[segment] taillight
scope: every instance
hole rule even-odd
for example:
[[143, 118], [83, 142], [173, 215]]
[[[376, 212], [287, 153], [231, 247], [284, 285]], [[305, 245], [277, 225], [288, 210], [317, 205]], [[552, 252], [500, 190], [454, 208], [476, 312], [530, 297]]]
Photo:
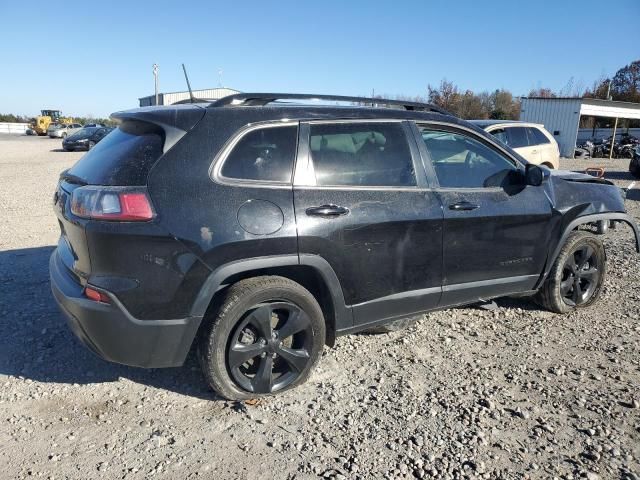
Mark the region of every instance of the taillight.
[[86, 287], [84, 290], [84, 293], [87, 298], [94, 301], [104, 303], [110, 303], [109, 297], [105, 294], [101, 292], [90, 287]]
[[74, 189], [71, 200], [71, 212], [78, 217], [101, 220], [118, 221], [149, 221], [155, 216], [152, 205], [144, 187], [119, 187], [85, 186]]

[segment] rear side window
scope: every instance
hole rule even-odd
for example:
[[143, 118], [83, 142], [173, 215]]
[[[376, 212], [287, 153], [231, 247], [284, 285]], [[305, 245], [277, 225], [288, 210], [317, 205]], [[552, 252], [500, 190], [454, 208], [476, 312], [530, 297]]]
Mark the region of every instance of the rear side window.
[[310, 128], [310, 146], [313, 168], [317, 186], [416, 186], [416, 180], [412, 157], [402, 125], [398, 123], [363, 123], [312, 124]]
[[125, 121], [116, 129], [107, 135], [92, 149], [86, 154], [70, 169], [68, 173], [78, 177], [90, 184], [105, 185], [140, 186], [145, 185], [150, 170], [163, 153], [164, 135], [162, 129], [149, 123], [136, 121]]
[[290, 183], [291, 179], [293, 166], [297, 143], [297, 126], [277, 126], [275, 127], [266, 127], [251, 131], [242, 137], [227, 157], [220, 172], [223, 177], [234, 179], [260, 181]]
[[528, 142], [527, 132], [525, 127], [510, 127], [505, 129], [507, 130], [508, 147], [515, 148], [525, 147], [529, 146], [529, 140]]
[[548, 138], [544, 134], [544, 133], [537, 128], [533, 127], [528, 127], [527, 130], [529, 138], [530, 144], [533, 145], [549, 144], [550, 142]]

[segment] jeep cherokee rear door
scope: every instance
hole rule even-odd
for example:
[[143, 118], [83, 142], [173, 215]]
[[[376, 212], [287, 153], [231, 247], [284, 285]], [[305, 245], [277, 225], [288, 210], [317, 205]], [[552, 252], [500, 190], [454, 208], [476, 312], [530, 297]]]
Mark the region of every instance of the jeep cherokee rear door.
[[443, 216], [440, 201], [428, 186], [415, 141], [407, 122], [399, 121], [350, 121], [321, 121], [302, 124], [294, 183], [294, 199], [300, 256], [313, 255], [325, 258], [336, 273], [347, 305], [352, 305], [355, 326], [432, 308], [438, 304], [441, 292], [442, 232]]
[[543, 269], [548, 253], [549, 228], [552, 212], [551, 205], [542, 186], [525, 185], [523, 175], [524, 167], [499, 146], [472, 131], [459, 127], [436, 124], [418, 124], [416, 133], [429, 175], [438, 183], [437, 194], [441, 199], [444, 211], [443, 272], [443, 286], [442, 305], [454, 305], [533, 289]]

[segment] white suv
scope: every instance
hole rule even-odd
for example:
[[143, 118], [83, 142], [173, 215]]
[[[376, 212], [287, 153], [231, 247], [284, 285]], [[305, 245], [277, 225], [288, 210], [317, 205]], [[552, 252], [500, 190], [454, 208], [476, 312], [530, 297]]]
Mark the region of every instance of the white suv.
[[83, 125], [76, 123], [70, 124], [53, 124], [48, 128], [47, 133], [50, 138], [65, 138], [79, 131], [83, 128]]
[[513, 121], [499, 120], [472, 120], [471, 122], [494, 136], [503, 143], [513, 149], [529, 162], [534, 164], [546, 166], [553, 169], [559, 169], [559, 159], [560, 155], [558, 145], [552, 135], [540, 124]]

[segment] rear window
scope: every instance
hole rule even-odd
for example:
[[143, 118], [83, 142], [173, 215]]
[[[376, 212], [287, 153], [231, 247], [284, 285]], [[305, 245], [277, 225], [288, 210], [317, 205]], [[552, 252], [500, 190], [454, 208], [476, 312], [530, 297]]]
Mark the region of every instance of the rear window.
[[90, 184], [103, 185], [119, 185], [126, 186], [145, 185], [150, 170], [163, 153], [164, 133], [159, 127], [145, 122], [133, 121], [126, 121], [106, 136], [92, 149], [79, 160], [67, 173], [80, 178]]
[[537, 128], [530, 127], [527, 128], [530, 144], [533, 145], [547, 144], [551, 142], [549, 140], [544, 134], [544, 133]]

